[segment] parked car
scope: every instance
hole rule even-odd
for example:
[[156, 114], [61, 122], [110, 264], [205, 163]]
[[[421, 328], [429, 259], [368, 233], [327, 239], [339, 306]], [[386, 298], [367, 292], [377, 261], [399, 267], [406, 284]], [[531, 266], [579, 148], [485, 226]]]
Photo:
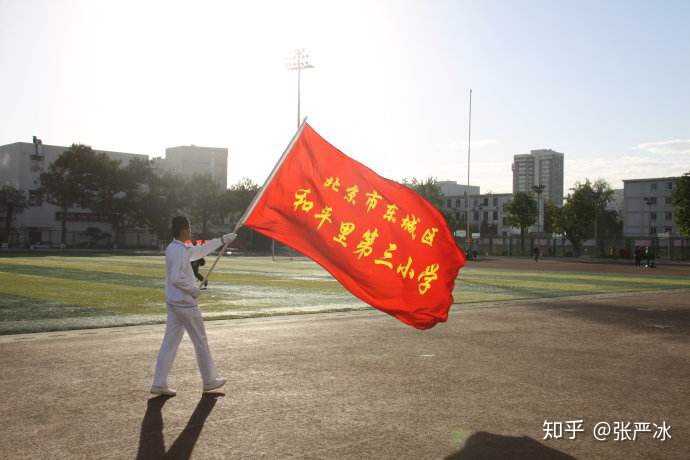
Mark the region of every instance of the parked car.
[[65, 249], [66, 245], [62, 243], [58, 243], [54, 244], [50, 242], [37, 242], [39, 243], [34, 243], [29, 246], [30, 250], [51, 249]]

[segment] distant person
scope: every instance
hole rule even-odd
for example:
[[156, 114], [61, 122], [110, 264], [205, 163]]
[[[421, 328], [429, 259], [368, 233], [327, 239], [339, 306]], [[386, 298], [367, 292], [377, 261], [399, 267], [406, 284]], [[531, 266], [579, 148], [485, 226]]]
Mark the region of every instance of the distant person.
[[[191, 261], [192, 269], [195, 276], [198, 281], [204, 281], [204, 277], [199, 272], [200, 267], [205, 265], [205, 258], [201, 258], [196, 260]], [[201, 287], [201, 289], [206, 289], [208, 285], [207, 279]], [[195, 239], [192, 239], [192, 245], [194, 246], [198, 245]]]
[[641, 264], [642, 253], [641, 252], [641, 247], [639, 246], [635, 246], [634, 251], [634, 260], [635, 266], [639, 267]]
[[218, 376], [209, 348], [202, 315], [197, 305], [200, 290], [197, 286], [190, 261], [204, 257], [222, 245], [231, 243], [237, 236], [234, 232], [208, 241], [204, 245], [187, 247], [183, 242], [192, 238], [190, 224], [186, 217], [177, 216], [172, 219], [172, 230], [173, 240], [166, 248], [166, 293], [167, 316], [165, 333], [157, 359], [155, 373], [151, 393], [158, 395], [174, 396], [176, 392], [168, 386], [168, 375], [171, 368], [179, 345], [186, 330], [193, 343], [199, 370], [203, 380], [203, 391], [208, 392], [222, 387], [227, 381]]
[[652, 247], [646, 246], [645, 248], [646, 266], [649, 268], [654, 268], [655, 266], [655, 255]]
[[473, 261], [477, 261], [478, 259], [478, 251], [475, 249], [473, 249], [471, 253], [472, 255], [472, 259]]
[[537, 246], [535, 246], [533, 250], [533, 255], [535, 262], [538, 262], [540, 257], [540, 248]]

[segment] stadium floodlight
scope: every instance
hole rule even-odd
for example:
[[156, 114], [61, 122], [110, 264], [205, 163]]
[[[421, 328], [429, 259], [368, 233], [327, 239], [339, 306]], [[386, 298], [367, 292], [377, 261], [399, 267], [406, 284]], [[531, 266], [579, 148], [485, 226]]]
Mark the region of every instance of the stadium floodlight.
[[286, 65], [288, 70], [297, 70], [297, 127], [299, 127], [301, 120], [301, 115], [300, 111], [301, 105], [301, 71], [305, 69], [314, 68], [314, 67], [311, 63], [311, 57], [308, 51], [302, 47], [294, 50], [287, 60]]

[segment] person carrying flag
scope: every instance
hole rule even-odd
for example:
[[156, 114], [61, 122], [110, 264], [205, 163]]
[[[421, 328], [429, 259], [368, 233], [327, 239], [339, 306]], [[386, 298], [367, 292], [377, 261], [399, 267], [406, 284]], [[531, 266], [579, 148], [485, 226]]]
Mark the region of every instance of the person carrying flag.
[[207, 241], [204, 245], [187, 247], [182, 241], [191, 240], [191, 228], [188, 219], [183, 216], [177, 216], [172, 219], [172, 231], [173, 241], [166, 247], [166, 294], [167, 316], [165, 332], [157, 359], [154, 379], [150, 392], [157, 395], [175, 396], [176, 392], [168, 386], [167, 378], [175, 357], [177, 350], [185, 331], [189, 334], [193, 344], [199, 369], [203, 382], [203, 391], [207, 392], [215, 390], [223, 386], [227, 380], [218, 376], [209, 348], [202, 315], [196, 302], [201, 290], [196, 284], [191, 262], [207, 255], [222, 246], [231, 243], [236, 237], [235, 232]]

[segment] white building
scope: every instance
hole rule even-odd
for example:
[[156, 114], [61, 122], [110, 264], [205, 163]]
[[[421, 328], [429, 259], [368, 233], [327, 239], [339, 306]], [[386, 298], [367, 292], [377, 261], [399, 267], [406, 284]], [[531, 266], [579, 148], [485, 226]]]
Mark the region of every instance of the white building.
[[228, 158], [228, 148], [203, 147], [191, 145], [189, 146], [180, 146], [167, 148], [165, 158], [160, 158], [154, 159], [154, 166], [159, 170], [169, 172], [189, 178], [196, 174], [201, 175], [210, 175], [222, 190], [227, 190]]
[[[469, 195], [470, 218], [469, 221], [473, 232], [480, 232], [482, 237], [487, 237], [493, 235], [485, 234], [489, 231], [495, 232], [494, 236], [507, 236], [519, 234], [519, 229], [510, 226], [507, 222], [507, 212], [504, 208], [512, 201], [513, 195], [509, 193], [489, 193], [485, 194]], [[444, 196], [443, 211], [454, 216], [458, 220], [462, 220], [466, 222], [465, 217], [467, 213], [467, 197], [464, 195], [457, 195], [453, 196]], [[485, 231], [481, 230], [483, 226]]]
[[623, 208], [624, 236], [636, 237], [641, 236], [658, 236], [664, 234], [674, 237], [681, 236], [674, 220], [673, 209], [671, 194], [676, 185], [677, 177], [624, 180], [624, 199]]
[[[22, 244], [31, 244], [41, 242], [57, 244], [61, 241], [61, 220], [58, 215], [62, 212], [59, 208], [41, 200], [38, 190], [40, 186], [40, 175], [69, 147], [42, 144], [39, 139], [32, 143], [20, 142], [0, 146], [0, 185], [10, 185], [26, 193], [30, 206], [15, 217], [14, 229], [19, 229], [19, 239]], [[68, 210], [67, 244], [74, 244], [87, 239], [82, 233], [89, 227], [94, 227], [111, 234], [110, 224], [103, 222], [98, 215], [78, 205]], [[144, 229], [127, 232], [124, 236], [127, 245], [149, 245], [151, 237]], [[124, 166], [132, 159], [148, 160], [148, 155], [98, 150], [93, 150], [98, 153], [104, 153], [110, 158], [120, 160]]]
[[551, 200], [555, 205], [559, 207], [563, 205], [564, 182], [564, 154], [546, 149], [540, 150], [533, 150], [528, 154], [522, 154], [514, 155], [514, 161], [512, 166], [513, 178], [513, 193], [520, 192], [533, 192], [533, 187], [537, 185], [544, 185], [542, 196], [545, 200]]
[[441, 193], [445, 196], [459, 196], [467, 194], [472, 195], [480, 195], [480, 187], [478, 186], [458, 184], [456, 181], [438, 181], [437, 183], [441, 190]]

